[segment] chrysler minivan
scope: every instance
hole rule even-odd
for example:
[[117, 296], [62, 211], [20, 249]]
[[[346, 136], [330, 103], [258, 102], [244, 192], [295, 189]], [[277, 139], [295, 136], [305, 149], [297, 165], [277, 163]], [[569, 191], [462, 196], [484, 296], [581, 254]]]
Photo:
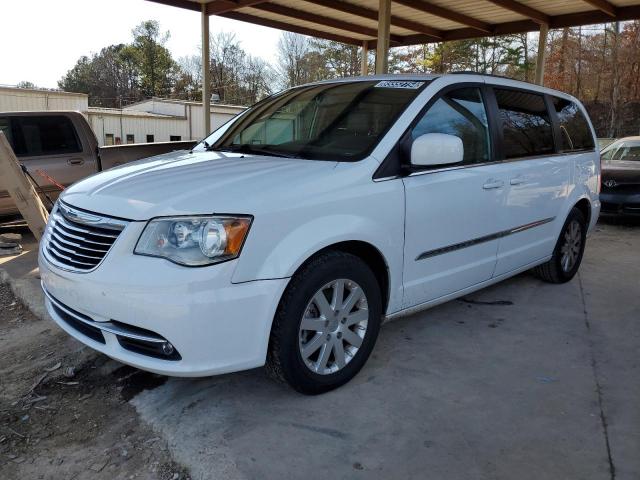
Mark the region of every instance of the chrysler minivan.
[[319, 82], [285, 90], [262, 101], [221, 127], [190, 151], [175, 152], [118, 167], [90, 177], [65, 190], [51, 215], [40, 249], [39, 263], [47, 310], [60, 327], [89, 346], [121, 362], [150, 371], [173, 376], [208, 376], [266, 365], [269, 372], [302, 393], [317, 394], [338, 387], [356, 375], [371, 354], [382, 321], [409, 314], [461, 296], [530, 269], [545, 282], [569, 282], [580, 266], [587, 234], [599, 216], [600, 165], [592, 126], [581, 102], [561, 92], [504, 78], [471, 74], [452, 74], [440, 76], [375, 76]]

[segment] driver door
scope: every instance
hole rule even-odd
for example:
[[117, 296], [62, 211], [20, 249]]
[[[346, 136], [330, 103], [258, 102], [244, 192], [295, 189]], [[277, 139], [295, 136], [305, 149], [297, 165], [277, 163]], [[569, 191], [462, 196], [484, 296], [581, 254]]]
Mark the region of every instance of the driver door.
[[506, 184], [501, 164], [493, 162], [493, 150], [482, 85], [455, 88], [442, 93], [421, 116], [411, 132], [413, 139], [427, 133], [442, 133], [457, 136], [462, 139], [464, 154], [462, 163], [416, 171], [403, 179], [406, 198], [405, 252], [404, 261], [404, 308], [435, 300], [490, 279], [496, 265], [499, 236]]

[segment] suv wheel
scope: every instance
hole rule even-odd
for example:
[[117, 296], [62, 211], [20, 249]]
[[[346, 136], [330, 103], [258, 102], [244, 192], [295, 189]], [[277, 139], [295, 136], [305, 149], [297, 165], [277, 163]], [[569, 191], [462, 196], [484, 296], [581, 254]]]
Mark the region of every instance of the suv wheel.
[[547, 262], [534, 268], [533, 273], [544, 281], [552, 283], [564, 283], [570, 281], [576, 274], [580, 266], [585, 247], [586, 239], [586, 220], [582, 212], [574, 206], [570, 212], [564, 225], [554, 250], [552, 258]]
[[272, 327], [267, 363], [267, 369], [274, 378], [286, 381], [296, 390], [305, 394], [319, 394], [339, 387], [355, 376], [367, 360], [374, 346], [379, 330], [382, 312], [380, 289], [375, 276], [369, 267], [356, 256], [341, 251], [330, 251], [319, 255], [308, 262], [294, 275], [281, 300]]

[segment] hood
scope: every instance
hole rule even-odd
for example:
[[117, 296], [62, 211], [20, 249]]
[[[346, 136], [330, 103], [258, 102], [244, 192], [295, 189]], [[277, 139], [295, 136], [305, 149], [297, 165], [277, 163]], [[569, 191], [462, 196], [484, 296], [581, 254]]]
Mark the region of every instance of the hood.
[[146, 220], [158, 216], [223, 213], [252, 214], [259, 208], [264, 199], [283, 198], [282, 192], [294, 188], [298, 191], [307, 191], [317, 184], [320, 177], [333, 175], [337, 162], [282, 158], [218, 152], [183, 152], [170, 153], [120, 166], [89, 177], [73, 185], [64, 191], [60, 199], [72, 206], [103, 214], [131, 220]]

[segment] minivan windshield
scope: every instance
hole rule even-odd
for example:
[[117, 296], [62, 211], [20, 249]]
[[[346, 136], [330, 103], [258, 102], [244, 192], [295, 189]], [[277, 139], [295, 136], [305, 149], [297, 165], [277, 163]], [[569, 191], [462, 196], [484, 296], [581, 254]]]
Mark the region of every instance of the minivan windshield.
[[[209, 150], [310, 159], [317, 159], [339, 161], [355, 161], [363, 158], [370, 153], [399, 116], [423, 88], [427, 85], [428, 81], [375, 80], [309, 85], [285, 91], [260, 102], [246, 112], [219, 137], [207, 145]], [[216, 137], [215, 132], [207, 141]]]

